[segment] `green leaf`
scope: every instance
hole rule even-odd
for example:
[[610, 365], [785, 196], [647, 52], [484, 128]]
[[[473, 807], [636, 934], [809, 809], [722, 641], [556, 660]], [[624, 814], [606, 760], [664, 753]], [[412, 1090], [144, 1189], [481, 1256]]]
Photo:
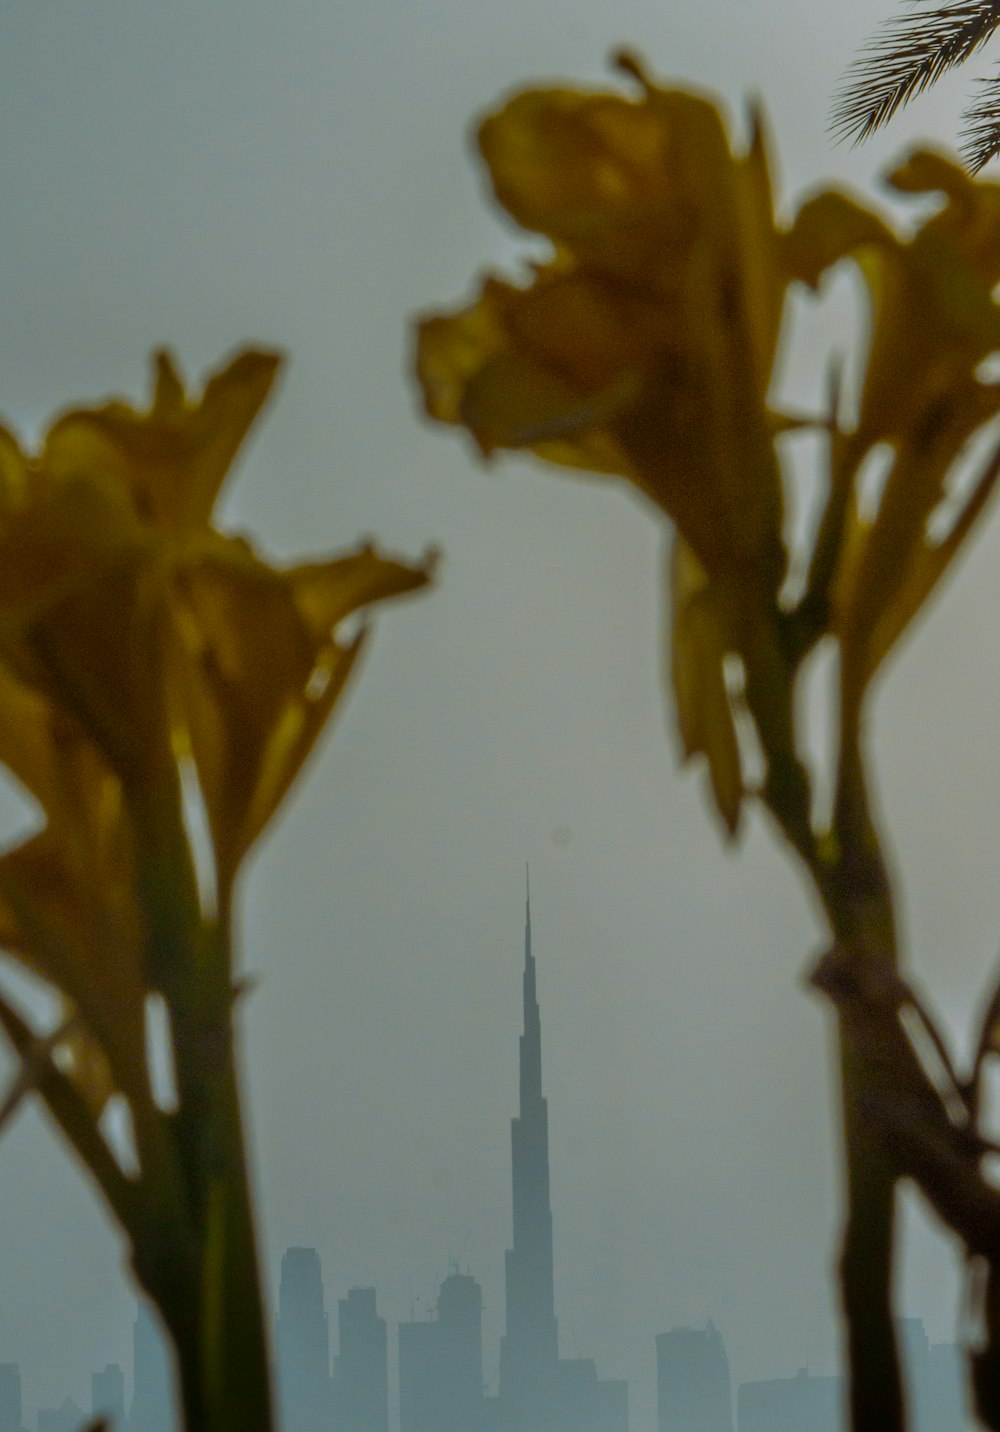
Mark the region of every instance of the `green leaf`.
[[694, 554], [680, 537], [673, 544], [670, 579], [672, 606], [671, 681], [685, 761], [702, 754], [707, 760], [715, 803], [730, 837], [737, 833], [744, 790], [739, 748], [723, 664], [730, 648], [715, 594]]

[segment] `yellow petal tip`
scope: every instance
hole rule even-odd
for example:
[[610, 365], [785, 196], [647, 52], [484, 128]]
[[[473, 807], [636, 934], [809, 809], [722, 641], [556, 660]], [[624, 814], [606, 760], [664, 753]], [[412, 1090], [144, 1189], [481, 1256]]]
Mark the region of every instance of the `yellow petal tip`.
[[644, 60], [639, 53], [628, 47], [622, 47], [613, 51], [610, 56], [611, 67], [619, 70], [635, 79], [647, 92], [655, 88], [654, 84]]

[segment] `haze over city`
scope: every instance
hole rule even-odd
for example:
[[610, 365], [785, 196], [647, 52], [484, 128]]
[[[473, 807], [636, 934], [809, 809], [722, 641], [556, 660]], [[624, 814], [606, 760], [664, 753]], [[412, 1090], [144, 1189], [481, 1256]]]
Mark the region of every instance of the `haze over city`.
[[[431, 1305], [453, 1259], [483, 1284], [485, 1346], [496, 1349], [502, 1326], [503, 1251], [511, 1245], [508, 1122], [516, 1105], [523, 867], [530, 859], [545, 1045], [560, 1333], [565, 1356], [595, 1356], [603, 1376], [629, 1380], [632, 1429], [649, 1432], [655, 1416], [654, 1334], [713, 1318], [724, 1332], [734, 1381], [837, 1368], [836, 1318], [830, 1279], [837, 1201], [832, 1064], [826, 1016], [800, 979], [821, 936], [796, 872], [763, 824], [752, 820], [737, 852], [725, 850], [695, 772], [680, 772], [662, 691], [662, 528], [626, 492], [505, 461], [484, 473], [459, 437], [423, 426], [406, 375], [409, 314], [460, 297], [485, 259], [508, 265], [520, 241], [488, 205], [466, 141], [471, 116], [529, 78], [607, 83], [606, 53], [626, 41], [663, 75], [719, 93], [739, 125], [747, 94], [765, 99], [786, 196], [836, 176], [865, 187], [914, 137], [950, 138], [968, 76], [942, 86], [860, 151], [830, 147], [828, 102], [841, 70], [881, 16], [869, 6], [739, 0], [678, 8], [660, 0], [516, 0], [490, 7], [459, 0], [333, 5], [312, 0], [153, 4], [9, 4], [0, 18], [3, 348], [0, 352], [0, 412], [24, 434], [72, 399], [146, 394], [148, 349], [166, 341], [194, 376], [246, 339], [286, 346], [291, 365], [228, 498], [228, 517], [279, 556], [346, 546], [363, 533], [404, 554], [442, 546], [440, 582], [428, 596], [380, 614], [368, 658], [312, 776], [247, 875], [242, 920], [253, 993], [246, 1003], [246, 1072], [270, 1291], [289, 1245], [318, 1249], [331, 1297], [375, 1285], [381, 1314], [394, 1324]], [[996, 856], [998, 678], [982, 634], [1000, 596], [999, 529], [989, 519], [940, 604], [887, 672], [873, 723], [883, 812], [917, 973], [959, 1036], [1000, 943]], [[64, 1389], [86, 1406], [92, 1369], [129, 1360], [134, 1294], [96, 1200], [36, 1111], [27, 1110], [0, 1142], [0, 1361], [19, 1362], [29, 1407]], [[950, 1249], [914, 1215], [899, 1284], [901, 1311], [922, 1317], [934, 1342], [954, 1339], [960, 1302]], [[788, 380], [815, 393], [826, 361], [817, 318]], [[30, 816], [11, 792], [0, 806], [6, 836]], [[842, 291], [829, 300], [842, 339], [850, 302]]]
[[[273, 1339], [276, 1397], [281, 1432], [630, 1432], [629, 1385], [625, 1379], [602, 1377], [593, 1357], [567, 1356], [559, 1338], [547, 1104], [543, 1076], [543, 1032], [526, 876], [522, 1022], [518, 1043], [518, 1100], [510, 1128], [512, 1240], [504, 1256], [504, 1317], [497, 1364], [483, 1340], [483, 1287], [454, 1259], [432, 1301], [389, 1330], [375, 1287], [351, 1288], [333, 1304], [316, 1248], [294, 1245], [283, 1253]], [[845, 1382], [836, 1374], [817, 1375], [806, 1366], [783, 1378], [754, 1379], [734, 1387], [723, 1336], [710, 1318], [703, 1328], [677, 1327], [655, 1335], [657, 1432], [836, 1432], [842, 1424]], [[92, 1373], [90, 1408], [84, 1409], [69, 1396], [37, 1410], [37, 1432], [79, 1432], [88, 1413], [106, 1419], [111, 1432], [175, 1432], [177, 1409], [167, 1349], [150, 1306], [140, 1302], [132, 1328], [132, 1360], [128, 1375], [119, 1364], [106, 1364]], [[963, 1348], [956, 1342], [931, 1344], [921, 1318], [897, 1320], [908, 1373], [915, 1432], [961, 1432], [967, 1425]], [[26, 1432], [32, 1420], [23, 1403], [19, 1365], [0, 1362], [0, 1432]]]

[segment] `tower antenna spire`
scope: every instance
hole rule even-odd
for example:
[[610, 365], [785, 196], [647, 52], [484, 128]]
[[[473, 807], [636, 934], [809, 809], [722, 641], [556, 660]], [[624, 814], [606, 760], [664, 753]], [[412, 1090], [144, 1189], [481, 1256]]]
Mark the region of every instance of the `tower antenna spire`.
[[532, 957], [531, 940], [530, 894], [530, 868], [526, 861], [526, 901], [525, 924], [525, 953], [526, 963]]

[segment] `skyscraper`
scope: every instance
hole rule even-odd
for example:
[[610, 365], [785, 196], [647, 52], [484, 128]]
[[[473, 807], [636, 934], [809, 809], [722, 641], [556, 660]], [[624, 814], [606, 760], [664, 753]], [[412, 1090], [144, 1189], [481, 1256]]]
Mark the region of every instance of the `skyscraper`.
[[172, 1432], [175, 1427], [174, 1398], [170, 1363], [163, 1333], [149, 1305], [143, 1300], [138, 1307], [133, 1329], [133, 1393], [129, 1421], [129, 1432]]
[[519, 1044], [519, 1110], [511, 1125], [513, 1229], [513, 1247], [506, 1252], [506, 1331], [501, 1341], [499, 1395], [486, 1409], [491, 1427], [506, 1432], [628, 1432], [627, 1385], [622, 1381], [599, 1381], [592, 1359], [559, 1359], [554, 1290], [553, 1224], [550, 1200], [547, 1102], [542, 1092], [541, 1027], [532, 944], [529, 889], [526, 894], [523, 988], [523, 1030]]
[[966, 1426], [966, 1376], [962, 1349], [954, 1344], [930, 1344], [922, 1320], [914, 1317], [901, 1317], [896, 1324], [903, 1360], [908, 1407], [913, 1432], [951, 1432]]
[[331, 1424], [331, 1393], [329, 1371], [329, 1339], [320, 1261], [315, 1248], [291, 1247], [282, 1256], [277, 1334], [278, 1354], [278, 1390], [282, 1432], [324, 1432]]
[[710, 1320], [704, 1330], [678, 1328], [656, 1337], [659, 1432], [732, 1432], [731, 1388], [729, 1366], [722, 1337]]
[[334, 1360], [333, 1391], [334, 1425], [336, 1432], [388, 1432], [388, 1380], [386, 1323], [376, 1312], [375, 1288], [350, 1289], [347, 1298], [338, 1301], [338, 1352]]
[[[739, 1386], [737, 1399], [739, 1432], [840, 1432], [844, 1425], [843, 1386], [841, 1377], [810, 1375], [805, 1368], [798, 1370], [796, 1377], [744, 1383]], [[958, 1432], [958, 1428], [941, 1427], [940, 1432]]]
[[22, 1398], [19, 1366], [15, 1363], [2, 1363], [0, 1367], [0, 1432], [22, 1432]]
[[435, 1319], [400, 1324], [399, 1331], [400, 1432], [473, 1432], [482, 1427], [485, 1407], [482, 1362], [482, 1290], [473, 1276], [452, 1272], [440, 1287]]
[[500, 1397], [509, 1409], [539, 1410], [550, 1405], [556, 1393], [558, 1350], [558, 1336], [554, 1305], [553, 1227], [550, 1201], [547, 1102], [542, 1092], [540, 1009], [537, 1000], [535, 960], [531, 949], [530, 890], [526, 897], [525, 926], [525, 962], [522, 981], [524, 1029], [519, 1042], [519, 1114], [511, 1121], [513, 1245], [505, 1254], [506, 1292], [506, 1331], [501, 1343], [499, 1385]]

